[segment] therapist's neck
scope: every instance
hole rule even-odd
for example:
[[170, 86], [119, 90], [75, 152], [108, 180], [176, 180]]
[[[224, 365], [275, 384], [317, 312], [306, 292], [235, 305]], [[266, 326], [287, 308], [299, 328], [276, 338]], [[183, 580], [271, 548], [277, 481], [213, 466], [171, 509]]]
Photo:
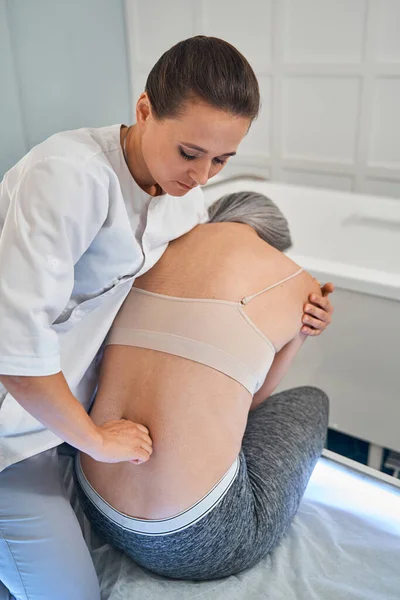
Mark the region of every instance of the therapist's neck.
[[126, 143], [126, 156], [129, 170], [138, 185], [147, 193], [153, 196], [160, 195], [160, 187], [152, 177], [143, 158], [141, 147], [141, 141], [139, 129], [135, 124], [130, 128]]

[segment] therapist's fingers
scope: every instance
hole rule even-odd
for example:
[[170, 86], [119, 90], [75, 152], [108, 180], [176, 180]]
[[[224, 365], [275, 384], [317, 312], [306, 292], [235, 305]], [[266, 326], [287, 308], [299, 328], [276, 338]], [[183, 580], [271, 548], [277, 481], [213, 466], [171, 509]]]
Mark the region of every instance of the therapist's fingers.
[[136, 430], [140, 430], [135, 432], [140, 438], [141, 439], [146, 442], [150, 445], [152, 445], [152, 440], [150, 436], [150, 433], [147, 427], [141, 424], [135, 423], [124, 417], [120, 420], [126, 422], [128, 428], [129, 427], [134, 426]]
[[149, 432], [148, 428], [141, 424], [136, 424], [138, 429], [139, 429], [145, 433], [149, 434]]
[[146, 444], [146, 442], [140, 442], [140, 447], [144, 450], [150, 454], [154, 453], [153, 452], [153, 446], [150, 444]]
[[138, 460], [143, 461], [148, 459], [152, 451], [152, 442], [151, 437], [147, 434], [148, 430], [145, 426], [145, 431], [137, 424], [127, 419], [120, 419], [107, 422], [96, 428], [100, 436], [96, 445], [90, 453], [93, 458], [101, 462], [117, 463], [127, 461]]
[[147, 434], [143, 433], [138, 433], [138, 436], [140, 440], [144, 443], [146, 443], [151, 447], [153, 442], [152, 441], [151, 437]]
[[148, 461], [151, 455], [152, 454], [143, 449], [138, 448], [136, 452], [136, 457], [128, 462], [138, 465], [144, 463]]
[[134, 423], [125, 418], [122, 419], [122, 420], [134, 425], [138, 431], [138, 436], [139, 436], [142, 443], [143, 443], [142, 447], [146, 447], [146, 444], [151, 450], [152, 446], [152, 441], [148, 428], [142, 424]]

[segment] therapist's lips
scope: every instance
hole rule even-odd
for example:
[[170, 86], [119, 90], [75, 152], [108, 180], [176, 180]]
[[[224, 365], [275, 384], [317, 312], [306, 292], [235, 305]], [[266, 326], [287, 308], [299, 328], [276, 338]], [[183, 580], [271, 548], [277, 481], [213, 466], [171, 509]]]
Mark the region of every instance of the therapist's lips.
[[194, 189], [192, 188], [196, 187], [196, 184], [192, 186], [185, 184], [179, 181], [176, 182], [183, 188], [187, 190]]

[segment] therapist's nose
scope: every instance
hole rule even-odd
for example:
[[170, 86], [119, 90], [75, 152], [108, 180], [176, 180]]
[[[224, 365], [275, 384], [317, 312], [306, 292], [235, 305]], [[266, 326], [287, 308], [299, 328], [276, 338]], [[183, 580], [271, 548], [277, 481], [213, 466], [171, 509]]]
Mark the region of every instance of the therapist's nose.
[[190, 177], [199, 185], [205, 185], [209, 179], [210, 173], [210, 165], [209, 161], [205, 161], [202, 163], [198, 162], [198, 165], [192, 167], [189, 173]]

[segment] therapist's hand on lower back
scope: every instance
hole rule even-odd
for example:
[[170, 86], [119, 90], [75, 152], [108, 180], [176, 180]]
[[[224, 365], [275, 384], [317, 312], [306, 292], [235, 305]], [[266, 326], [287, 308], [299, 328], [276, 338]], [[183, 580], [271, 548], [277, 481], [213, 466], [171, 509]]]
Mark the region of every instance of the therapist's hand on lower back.
[[152, 453], [152, 441], [149, 435], [148, 429], [144, 426], [125, 419], [108, 421], [98, 428], [102, 442], [94, 448], [90, 454], [95, 460], [102, 462], [113, 463], [127, 461], [137, 464], [145, 463], [150, 457]]
[[301, 329], [301, 332], [309, 336], [318, 336], [326, 329], [331, 322], [334, 309], [329, 299], [329, 294], [334, 293], [334, 287], [333, 283], [327, 283], [321, 287], [321, 294], [319, 295], [314, 293], [309, 296], [308, 301], [305, 305], [302, 320], [303, 325]]
[[146, 427], [125, 419], [109, 421], [100, 426], [96, 425], [72, 393], [63, 374], [59, 373], [47, 376], [14, 376], [0, 375], [0, 381], [19, 403], [33, 416], [46, 427], [52, 431], [61, 439], [100, 462], [116, 463], [125, 461], [139, 464], [148, 461], [152, 452], [152, 441]]

